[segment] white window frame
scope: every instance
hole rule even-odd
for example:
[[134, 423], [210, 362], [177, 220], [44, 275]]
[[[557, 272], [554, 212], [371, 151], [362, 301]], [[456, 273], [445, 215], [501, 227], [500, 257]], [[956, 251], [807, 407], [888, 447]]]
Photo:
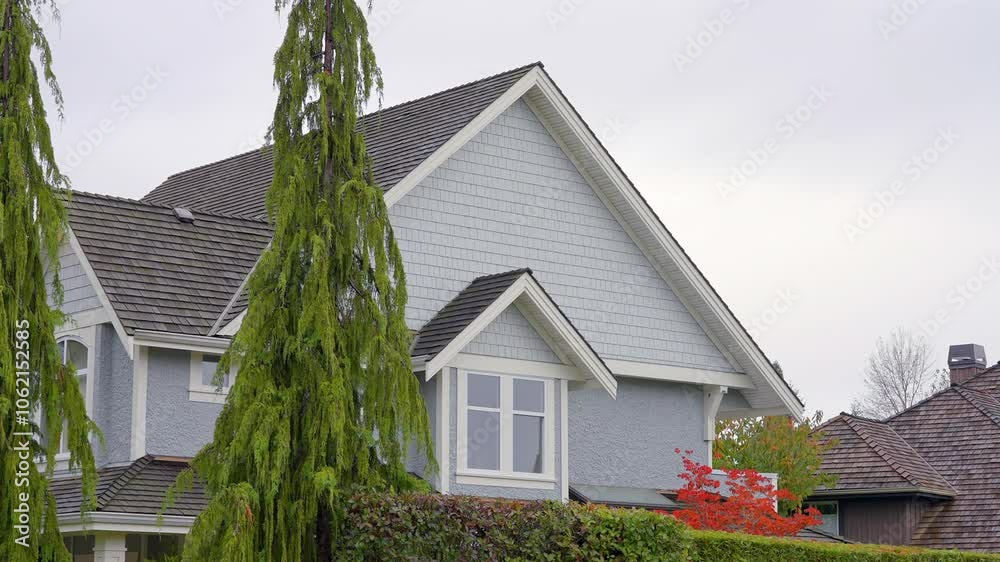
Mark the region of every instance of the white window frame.
[[[555, 380], [549, 377], [506, 374], [476, 369], [469, 370], [459, 369], [457, 384], [457, 452], [456, 483], [476, 485], [544, 489], [554, 489], [556, 481], [555, 474], [555, 417], [560, 414], [555, 410]], [[468, 467], [467, 415], [470, 410], [493, 411], [497, 409], [473, 407], [468, 406], [468, 378], [469, 374], [497, 377], [500, 382], [500, 470], [475, 469]], [[513, 431], [506, 428], [513, 427], [513, 415], [531, 415], [543, 418], [543, 473], [517, 472], [513, 470]], [[522, 412], [513, 409], [513, 383], [515, 379], [525, 380], [544, 383], [544, 412], [541, 416], [536, 412]]]
[[202, 383], [202, 364], [204, 355], [216, 355], [221, 357], [223, 353], [221, 352], [217, 354], [195, 351], [191, 352], [190, 375], [188, 392], [189, 401], [219, 404], [224, 404], [233, 383], [234, 383], [237, 370], [234, 364], [230, 366], [229, 379], [230, 383], [229, 386], [224, 386], [220, 389], [212, 385], [206, 385]]
[[[64, 342], [74, 341], [84, 346], [87, 351], [87, 365], [81, 366], [75, 365], [77, 370], [76, 374], [77, 378], [82, 374], [87, 376], [84, 399], [87, 416], [93, 419], [95, 384], [95, 367], [96, 363], [95, 350], [96, 328], [93, 326], [80, 329], [56, 333], [56, 339], [57, 345]], [[71, 456], [69, 451], [62, 452], [62, 440], [67, 438], [64, 430], [54, 459], [56, 464], [54, 470], [59, 471], [68, 469], [68, 462]], [[65, 345], [60, 358], [61, 364], [65, 364], [66, 360], [67, 347]], [[38, 411], [38, 423], [41, 424], [41, 412]]]

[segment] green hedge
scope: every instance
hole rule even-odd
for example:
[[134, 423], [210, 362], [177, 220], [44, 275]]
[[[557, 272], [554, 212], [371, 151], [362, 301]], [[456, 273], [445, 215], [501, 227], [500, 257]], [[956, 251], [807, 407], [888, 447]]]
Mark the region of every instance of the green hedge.
[[338, 560], [363, 561], [481, 561], [508, 560], [577, 561], [750, 562], [892, 562], [985, 561], [1000, 562], [1000, 556], [865, 545], [834, 545], [724, 533], [693, 531], [671, 517], [641, 510], [612, 509], [588, 505], [484, 499], [471, 497], [431, 495], [357, 495], [343, 505]]

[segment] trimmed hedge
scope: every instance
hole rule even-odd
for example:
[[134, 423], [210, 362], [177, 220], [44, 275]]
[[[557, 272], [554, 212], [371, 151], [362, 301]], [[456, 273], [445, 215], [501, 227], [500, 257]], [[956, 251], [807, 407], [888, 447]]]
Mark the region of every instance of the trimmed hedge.
[[616, 509], [572, 503], [495, 500], [461, 496], [423, 495], [361, 495], [352, 498], [343, 505], [337, 560], [364, 561], [490, 561], [509, 560], [532, 561], [578, 561], [749, 562], [945, 562], [1000, 561], [1000, 556], [868, 545], [838, 545], [715, 532], [694, 531], [673, 518], [648, 511]]

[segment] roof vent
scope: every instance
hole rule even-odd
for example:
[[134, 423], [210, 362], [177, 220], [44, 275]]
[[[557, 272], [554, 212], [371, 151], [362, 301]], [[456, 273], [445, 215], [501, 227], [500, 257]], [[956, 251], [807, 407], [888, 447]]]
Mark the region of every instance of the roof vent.
[[194, 223], [194, 217], [190, 210], [185, 208], [178, 208], [173, 209], [174, 214], [178, 221], [185, 223], [190, 224]]

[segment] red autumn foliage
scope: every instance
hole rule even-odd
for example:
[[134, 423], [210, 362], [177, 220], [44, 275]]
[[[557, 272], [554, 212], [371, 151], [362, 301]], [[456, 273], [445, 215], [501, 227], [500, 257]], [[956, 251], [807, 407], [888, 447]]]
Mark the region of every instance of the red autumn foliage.
[[[679, 475], [686, 483], [678, 492], [678, 501], [686, 507], [671, 514], [695, 529], [714, 530], [780, 537], [794, 535], [807, 526], [819, 525], [821, 521], [819, 511], [813, 508], [795, 512], [789, 516], [781, 516], [774, 507], [777, 500], [789, 499], [791, 495], [787, 490], [775, 488], [771, 481], [754, 470], [727, 469], [723, 471], [726, 476], [724, 482], [712, 477], [712, 468], [690, 459], [691, 451], [685, 451], [682, 456], [685, 472]], [[727, 492], [724, 497], [721, 492], [724, 488]], [[675, 453], [682, 454], [678, 448]]]

